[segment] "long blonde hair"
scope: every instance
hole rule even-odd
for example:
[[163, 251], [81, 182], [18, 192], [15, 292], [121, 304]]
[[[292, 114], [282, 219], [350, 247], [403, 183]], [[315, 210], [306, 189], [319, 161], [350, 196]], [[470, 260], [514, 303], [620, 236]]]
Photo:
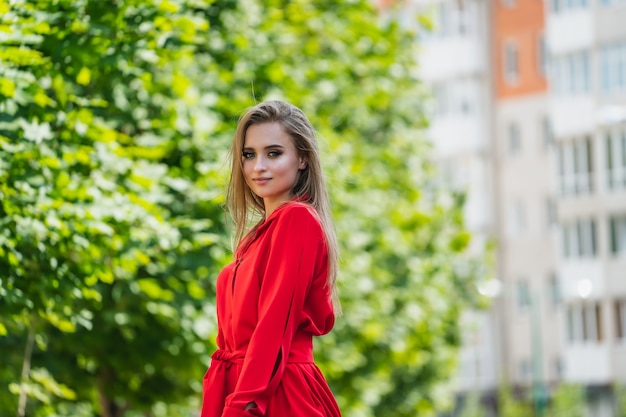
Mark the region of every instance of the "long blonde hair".
[[248, 128], [253, 125], [277, 121], [292, 139], [299, 157], [303, 157], [307, 162], [307, 167], [299, 171], [297, 180], [291, 192], [292, 196], [310, 205], [316, 210], [326, 237], [328, 250], [329, 274], [327, 280], [336, 314], [340, 314], [340, 308], [336, 283], [338, 267], [338, 246], [333, 223], [328, 193], [326, 187], [314, 130], [306, 115], [294, 105], [282, 101], [273, 100], [260, 103], [251, 108], [240, 118], [230, 152], [232, 166], [226, 204], [235, 224], [235, 245], [238, 246], [248, 233], [257, 226], [251, 226], [255, 219], [264, 218], [265, 210], [263, 199], [252, 192], [245, 182], [242, 163], [243, 149]]

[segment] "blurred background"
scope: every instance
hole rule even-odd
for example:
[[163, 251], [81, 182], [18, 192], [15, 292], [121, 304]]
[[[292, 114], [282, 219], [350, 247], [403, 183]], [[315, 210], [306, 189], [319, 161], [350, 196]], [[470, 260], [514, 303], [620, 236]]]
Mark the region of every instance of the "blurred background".
[[476, 416], [626, 417], [626, 13], [625, 0], [266, 0], [0, 0], [0, 416], [155, 417], [198, 416], [202, 378], [215, 348], [215, 276], [231, 258], [231, 225], [223, 206], [228, 176], [228, 149], [239, 115], [260, 100], [285, 99], [302, 108], [317, 129], [341, 247], [340, 294], [344, 311], [331, 334], [316, 340], [316, 357], [346, 417]]
[[[464, 345], [455, 382], [456, 393], [465, 400], [465, 415], [500, 415], [625, 416], [623, 385], [626, 373], [626, 146], [626, 2], [618, 0], [512, 0], [470, 1], [437, 1], [383, 2], [386, 17], [414, 26], [416, 14], [427, 13], [434, 30], [418, 29], [420, 79], [433, 89], [434, 106], [428, 132], [442, 176], [452, 187], [468, 190], [464, 212], [467, 225], [475, 239], [495, 242], [495, 279], [480, 286], [479, 291], [495, 300], [488, 312], [464, 315]], [[503, 399], [503, 388], [513, 392], [509, 400]]]

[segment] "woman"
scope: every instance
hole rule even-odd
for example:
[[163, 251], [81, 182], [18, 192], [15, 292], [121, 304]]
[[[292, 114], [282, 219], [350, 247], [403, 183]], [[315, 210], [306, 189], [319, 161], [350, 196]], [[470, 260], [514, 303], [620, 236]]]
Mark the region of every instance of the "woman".
[[[304, 113], [293, 105], [279, 101], [267, 101], [254, 106], [240, 119], [231, 150], [232, 169], [226, 204], [235, 222], [236, 260], [224, 268], [217, 278], [218, 349], [212, 356], [212, 362], [204, 378], [202, 417], [264, 416], [271, 417], [340, 417], [339, 408], [322, 374], [314, 363], [312, 337], [326, 334], [332, 329], [338, 304], [336, 295], [337, 247], [320, 160], [313, 128]], [[246, 228], [255, 218], [260, 219], [252, 228]]]

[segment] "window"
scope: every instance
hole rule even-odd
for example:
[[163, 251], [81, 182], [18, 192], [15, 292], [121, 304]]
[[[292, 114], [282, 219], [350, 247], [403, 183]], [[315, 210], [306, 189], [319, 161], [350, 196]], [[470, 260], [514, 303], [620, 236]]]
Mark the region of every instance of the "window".
[[472, 113], [472, 98], [475, 97], [474, 86], [476, 85], [470, 80], [460, 80], [455, 83], [456, 99], [457, 111], [464, 115], [468, 115]]
[[602, 80], [602, 91], [606, 94], [620, 93], [626, 91], [626, 41], [603, 46], [600, 52], [601, 78]]
[[557, 275], [553, 273], [549, 279], [549, 289], [550, 301], [553, 308], [555, 308], [559, 306], [562, 300], [561, 287]]
[[518, 236], [525, 231], [527, 225], [526, 222], [526, 215], [524, 207], [523, 202], [518, 200], [511, 203], [509, 215], [510, 235], [512, 237]]
[[531, 302], [530, 297], [530, 293], [529, 286], [527, 281], [522, 279], [517, 282], [517, 290], [518, 308], [521, 310], [525, 310], [529, 307]]
[[571, 55], [568, 59], [568, 63], [570, 74], [569, 84], [571, 93], [582, 93], [590, 91], [589, 55], [588, 52], [584, 51], [576, 54]]
[[544, 76], [547, 75], [547, 60], [546, 43], [544, 34], [540, 34], [538, 38], [537, 45], [537, 63], [538, 67], [537, 69], [540, 75]]
[[592, 143], [590, 138], [584, 138], [565, 143], [561, 143], [558, 150], [560, 186], [561, 194], [565, 196], [585, 194], [589, 194], [592, 190], [592, 173], [593, 169], [592, 160]]
[[548, 230], [555, 226], [557, 222], [557, 209], [555, 200], [553, 198], [549, 197], [546, 201], [546, 225], [548, 226]]
[[566, 316], [567, 324], [567, 339], [571, 344], [583, 342], [597, 342], [602, 340], [603, 336], [601, 322], [601, 309], [599, 303], [586, 303], [582, 304], [575, 304], [568, 307]]
[[572, 255], [576, 252], [573, 246], [574, 242], [572, 235], [571, 237], [572, 232], [572, 228], [568, 225], [563, 224], [561, 227], [562, 234], [561, 241], [562, 254], [563, 258], [567, 259], [574, 256]]
[[508, 127], [508, 133], [507, 131], [508, 139], [508, 143], [509, 151], [510, 155], [515, 155], [519, 153], [521, 149], [521, 138], [519, 126], [515, 123], [511, 123]]
[[590, 61], [588, 51], [580, 51], [556, 57], [552, 60], [550, 78], [555, 94], [560, 95], [569, 95], [584, 94], [590, 92]]
[[588, 220], [586, 221], [580, 221], [576, 222], [578, 243], [578, 253], [580, 257], [595, 257], [597, 254], [596, 229], [596, 225], [595, 220]]
[[457, 26], [459, 35], [465, 35], [471, 33], [472, 29], [471, 25], [473, 22], [473, 12], [472, 8], [474, 3], [470, 4], [467, 2], [455, 2], [458, 8], [457, 11], [458, 15], [457, 20]]
[[564, 258], [569, 259], [596, 258], [598, 252], [597, 243], [597, 237], [596, 223], [594, 219], [580, 219], [575, 221], [561, 224], [562, 234], [562, 253]]
[[626, 0], [600, 0], [600, 4], [601, 4], [604, 6], [610, 6], [622, 3], [626, 3]]
[[522, 381], [529, 382], [532, 380], [532, 369], [531, 360], [527, 358], [525, 359], [520, 360], [519, 365], [519, 377]]
[[447, 84], [440, 84], [433, 87], [433, 92], [435, 104], [435, 114], [438, 116], [446, 116], [449, 112], [449, 95], [448, 88]]
[[605, 142], [607, 152], [606, 159], [608, 185], [610, 189], [622, 189], [626, 188], [626, 127], [624, 129], [606, 133]]
[[615, 302], [615, 310], [616, 330], [616, 334], [618, 339], [622, 341], [626, 341], [626, 300], [619, 300]]
[[471, 6], [463, 2], [451, 1], [439, 3], [434, 21], [434, 31], [433, 35], [440, 38], [463, 36], [471, 32], [470, 24], [472, 20], [471, 14], [472, 12]]
[[[550, 11], [553, 13], [557, 13], [584, 8], [587, 8], [589, 5], [589, 0], [550, 0]], [[623, 1], [621, 0], [608, 0], [608, 1]], [[607, 0], [602, 0], [603, 1], [607, 1]]]
[[436, 115], [441, 117], [446, 116], [467, 115], [471, 114], [474, 110], [473, 104], [478, 93], [476, 87], [475, 81], [468, 79], [463, 79], [436, 84], [433, 88], [434, 102]]
[[555, 379], [560, 380], [563, 378], [564, 372], [564, 366], [562, 358], [558, 356], [553, 359], [553, 367], [554, 371]]
[[450, 3], [440, 3], [437, 18], [435, 24], [438, 33], [442, 36], [446, 36], [450, 34]]
[[599, 341], [603, 340], [602, 328], [601, 323], [601, 309], [599, 304], [595, 303], [594, 305], [588, 307], [586, 319], [588, 323], [588, 330], [589, 340], [595, 340]]
[[569, 307], [566, 314], [567, 322], [567, 338], [568, 342], [572, 343], [583, 339], [582, 334], [583, 320], [582, 316], [582, 312], [580, 308]]
[[626, 257], [626, 213], [621, 215], [612, 215], [609, 219], [610, 237], [611, 243], [610, 241], [611, 253], [615, 256]]
[[553, 146], [554, 142], [552, 127], [551, 120], [547, 117], [543, 117], [541, 120], [541, 128], [542, 138], [543, 144], [545, 149], [549, 149]]
[[507, 41], [504, 46], [504, 74], [505, 82], [510, 85], [514, 85], [518, 83], [519, 79], [518, 56], [518, 49], [516, 44], [511, 41]]

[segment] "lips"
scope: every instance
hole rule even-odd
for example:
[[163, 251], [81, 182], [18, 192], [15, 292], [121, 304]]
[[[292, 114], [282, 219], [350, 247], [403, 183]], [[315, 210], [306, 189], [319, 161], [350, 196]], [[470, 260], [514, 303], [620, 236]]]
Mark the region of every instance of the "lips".
[[256, 178], [252, 180], [257, 184], [261, 185], [265, 184], [271, 180], [271, 178], [266, 177], [262, 177], [260, 178]]

